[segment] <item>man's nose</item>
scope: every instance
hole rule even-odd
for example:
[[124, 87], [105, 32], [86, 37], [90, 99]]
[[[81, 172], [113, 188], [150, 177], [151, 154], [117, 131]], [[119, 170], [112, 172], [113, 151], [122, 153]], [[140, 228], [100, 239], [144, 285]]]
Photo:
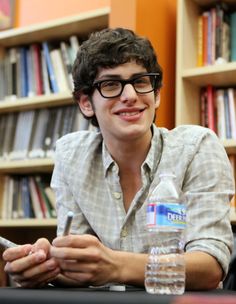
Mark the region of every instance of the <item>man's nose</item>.
[[124, 101], [131, 101], [136, 100], [137, 96], [137, 94], [132, 84], [128, 83], [124, 86], [121, 96], [121, 100]]

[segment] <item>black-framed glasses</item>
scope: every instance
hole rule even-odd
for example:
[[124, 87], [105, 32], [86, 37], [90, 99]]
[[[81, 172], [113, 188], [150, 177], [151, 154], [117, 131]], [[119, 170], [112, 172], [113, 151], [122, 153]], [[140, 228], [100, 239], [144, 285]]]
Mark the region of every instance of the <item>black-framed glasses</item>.
[[160, 74], [158, 73], [144, 73], [146, 74], [141, 74], [138, 76], [136, 76], [126, 80], [120, 79], [108, 79], [95, 81], [92, 86], [97, 89], [103, 98], [113, 98], [117, 97], [121, 95], [126, 84], [131, 84], [136, 92], [136, 93], [140, 94], [144, 94], [149, 93], [153, 91], [157, 88], [158, 81], [160, 80]]

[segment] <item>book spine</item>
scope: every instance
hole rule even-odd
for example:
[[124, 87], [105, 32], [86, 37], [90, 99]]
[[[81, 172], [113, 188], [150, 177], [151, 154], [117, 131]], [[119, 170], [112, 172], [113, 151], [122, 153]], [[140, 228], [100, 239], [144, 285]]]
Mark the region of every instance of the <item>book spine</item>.
[[214, 95], [214, 90], [212, 85], [208, 85], [207, 88], [207, 103], [208, 121], [208, 128], [209, 128], [215, 132], [216, 132], [215, 121], [215, 114]]
[[53, 93], [58, 93], [59, 91], [58, 85], [56, 79], [55, 74], [52, 63], [50, 55], [50, 52], [48, 42], [43, 42], [42, 45], [46, 61], [48, 71], [50, 82], [50, 83], [52, 90]]
[[198, 18], [198, 39], [197, 56], [197, 66], [199, 67], [203, 66], [203, 19], [201, 15]]
[[236, 12], [235, 12], [230, 15], [230, 24], [231, 34], [230, 33], [231, 40], [230, 38], [231, 42], [231, 58], [230, 56], [231, 61], [236, 61]]

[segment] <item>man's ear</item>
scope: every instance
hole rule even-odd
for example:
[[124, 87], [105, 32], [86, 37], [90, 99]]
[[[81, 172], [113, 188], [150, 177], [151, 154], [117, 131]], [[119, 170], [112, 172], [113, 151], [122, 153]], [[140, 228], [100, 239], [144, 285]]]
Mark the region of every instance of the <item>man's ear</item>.
[[155, 98], [155, 109], [157, 109], [159, 107], [160, 103], [160, 93], [159, 89], [156, 93]]
[[94, 111], [92, 104], [88, 95], [82, 94], [81, 93], [79, 100], [77, 101], [80, 107], [81, 112], [87, 117], [91, 117], [95, 114]]

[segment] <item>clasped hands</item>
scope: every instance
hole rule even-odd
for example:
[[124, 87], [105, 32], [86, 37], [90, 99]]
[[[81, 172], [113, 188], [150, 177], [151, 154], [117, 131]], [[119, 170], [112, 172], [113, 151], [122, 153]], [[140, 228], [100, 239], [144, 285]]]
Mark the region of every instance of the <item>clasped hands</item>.
[[59, 285], [82, 286], [97, 285], [103, 285], [109, 282], [115, 282], [118, 274], [118, 268], [116, 264], [115, 252], [109, 248], [104, 246], [95, 236], [89, 235], [69, 235], [55, 238], [51, 244], [47, 239], [43, 238], [39, 239], [32, 245], [28, 244], [19, 246], [5, 250], [2, 257], [6, 261], [5, 270], [12, 278], [16, 282], [17, 286], [27, 288], [42, 287], [46, 285], [50, 282], [54, 282]]

